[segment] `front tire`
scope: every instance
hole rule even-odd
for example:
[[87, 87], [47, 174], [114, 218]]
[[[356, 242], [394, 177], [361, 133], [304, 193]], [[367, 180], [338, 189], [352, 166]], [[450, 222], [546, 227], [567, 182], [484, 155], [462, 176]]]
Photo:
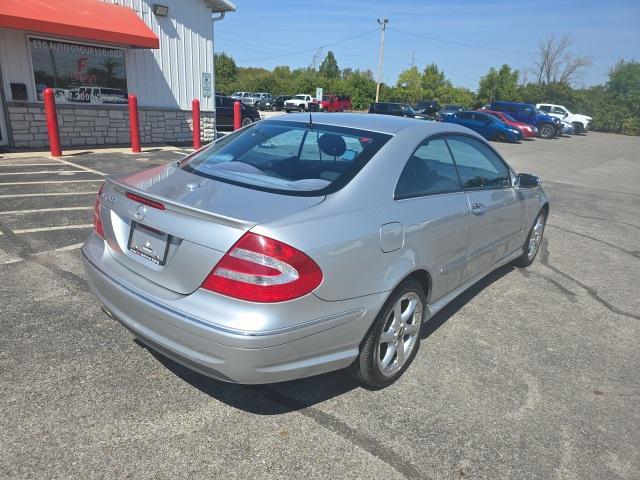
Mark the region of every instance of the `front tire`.
[[574, 129], [574, 133], [575, 135], [579, 135], [583, 133], [583, 125], [579, 122], [575, 122], [573, 123]]
[[304, 105], [299, 105], [298, 110], [300, 112], [304, 112], [305, 110], [305, 109]]
[[549, 124], [545, 124], [540, 127], [539, 131], [540, 137], [545, 139], [549, 139], [554, 137], [556, 133], [556, 130], [553, 125]]
[[403, 374], [410, 365], [415, 357], [419, 348], [420, 340], [420, 328], [424, 314], [426, 302], [426, 296], [422, 284], [414, 280], [407, 280], [399, 285], [393, 293], [387, 300], [373, 323], [363, 342], [359, 355], [350, 368], [351, 374], [364, 386], [374, 389], [380, 389], [392, 384]]
[[278, 107], [274, 104], [273, 106], [272, 104], [271, 111], [275, 112], [278, 111]]
[[253, 123], [253, 119], [252, 119], [249, 117], [245, 117], [241, 122], [241, 126], [244, 127]]
[[525, 268], [531, 265], [535, 259], [539, 250], [542, 241], [546, 220], [547, 214], [546, 210], [542, 210], [538, 214], [523, 246], [523, 254], [515, 260], [514, 263], [517, 267]]
[[507, 140], [507, 135], [503, 132], [497, 132], [495, 136], [495, 140], [501, 142], [506, 142]]

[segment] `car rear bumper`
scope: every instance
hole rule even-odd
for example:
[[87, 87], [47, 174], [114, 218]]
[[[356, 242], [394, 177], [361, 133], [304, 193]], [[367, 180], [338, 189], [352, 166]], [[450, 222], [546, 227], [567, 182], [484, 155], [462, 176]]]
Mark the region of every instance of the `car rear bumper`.
[[[199, 290], [189, 295], [177, 295], [127, 270], [113, 259], [104, 242], [93, 234], [83, 248], [84, 266], [92, 289], [110, 316], [120, 322], [145, 344], [189, 368], [219, 380], [248, 384], [272, 383], [310, 376], [346, 367], [354, 360], [359, 350], [359, 345], [385, 299], [385, 294], [380, 294], [337, 302], [326, 302], [311, 294], [293, 301], [267, 305], [235, 301], [234, 311], [229, 311], [226, 319], [220, 313], [220, 306], [234, 299]], [[265, 318], [277, 316], [279, 311], [283, 317], [282, 328], [273, 328], [273, 321], [269, 330], [247, 330], [246, 326], [254, 321], [258, 323]], [[203, 294], [209, 298], [212, 314], [208, 317], [201, 315]], [[240, 318], [242, 324], [235, 327], [228, 322], [231, 317]], [[297, 323], [286, 322], [284, 318], [289, 310]], [[121, 280], [132, 275], [139, 277], [133, 282]], [[300, 312], [306, 312], [308, 317], [301, 318]]]

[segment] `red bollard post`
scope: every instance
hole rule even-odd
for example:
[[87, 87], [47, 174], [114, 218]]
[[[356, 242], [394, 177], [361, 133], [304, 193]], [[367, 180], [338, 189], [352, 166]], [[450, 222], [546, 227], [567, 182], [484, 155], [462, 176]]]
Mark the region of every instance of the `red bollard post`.
[[237, 130], [241, 128], [241, 102], [239, 101], [235, 101], [234, 104], [234, 130]]
[[193, 148], [197, 150], [201, 148], [200, 123], [200, 103], [198, 99], [194, 99], [192, 102], [192, 111], [193, 133]]
[[47, 125], [51, 156], [56, 157], [62, 156], [62, 152], [60, 143], [58, 125], [54, 90], [51, 88], [46, 88], [43, 92], [44, 105]]
[[137, 153], [141, 152], [140, 136], [139, 127], [138, 110], [137, 99], [136, 95], [130, 94], [128, 97], [129, 114], [131, 147], [133, 153]]

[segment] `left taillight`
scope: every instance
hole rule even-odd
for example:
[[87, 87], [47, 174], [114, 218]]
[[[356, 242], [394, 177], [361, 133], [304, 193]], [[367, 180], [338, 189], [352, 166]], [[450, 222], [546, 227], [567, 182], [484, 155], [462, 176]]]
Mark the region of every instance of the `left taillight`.
[[102, 185], [97, 195], [94, 207], [93, 216], [93, 222], [94, 230], [98, 236], [105, 240], [105, 236], [100, 212], [101, 208], [101, 196], [103, 189]]
[[310, 293], [322, 282], [323, 277], [321, 269], [310, 257], [293, 247], [282, 242], [260, 235], [248, 232], [224, 255], [202, 284], [202, 288], [231, 297], [243, 300], [265, 303], [275, 303], [294, 299]]

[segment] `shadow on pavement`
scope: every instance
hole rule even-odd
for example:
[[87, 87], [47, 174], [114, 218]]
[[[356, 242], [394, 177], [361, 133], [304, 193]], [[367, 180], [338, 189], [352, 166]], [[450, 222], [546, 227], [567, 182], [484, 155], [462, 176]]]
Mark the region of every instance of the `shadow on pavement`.
[[[240, 385], [216, 380], [191, 370], [177, 363], [142, 343], [136, 339], [136, 343], [150, 352], [157, 360], [178, 377], [211, 397], [232, 407], [258, 415], [278, 415], [307, 408], [361, 387], [356, 381], [343, 371], [339, 371], [293, 381], [263, 385]], [[509, 264], [491, 273], [462, 294], [428, 321], [422, 328], [421, 339], [427, 338], [484, 289], [515, 269]]]
[[421, 330], [421, 339], [426, 339], [431, 335], [450, 318], [460, 310], [463, 306], [471, 301], [477, 295], [493, 283], [517, 268], [511, 262], [493, 271], [457, 297], [450, 303], [436, 314], [424, 324]]

